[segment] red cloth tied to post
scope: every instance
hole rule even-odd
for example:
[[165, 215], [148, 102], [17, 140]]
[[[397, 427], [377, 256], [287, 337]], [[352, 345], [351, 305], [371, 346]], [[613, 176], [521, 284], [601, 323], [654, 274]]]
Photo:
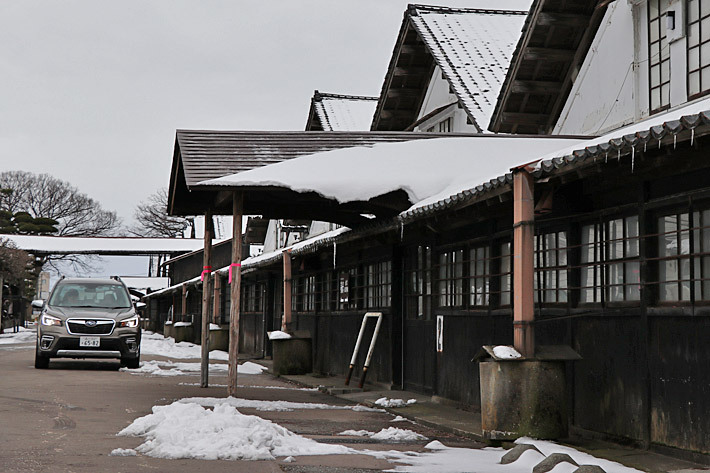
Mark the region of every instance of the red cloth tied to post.
[[241, 267], [241, 264], [239, 263], [232, 263], [229, 267], [229, 274], [228, 281], [230, 284], [232, 283], [233, 267]]
[[211, 271], [211, 266], [204, 266], [201, 275], [201, 281], [204, 281], [205, 277], [205, 274], [209, 274]]

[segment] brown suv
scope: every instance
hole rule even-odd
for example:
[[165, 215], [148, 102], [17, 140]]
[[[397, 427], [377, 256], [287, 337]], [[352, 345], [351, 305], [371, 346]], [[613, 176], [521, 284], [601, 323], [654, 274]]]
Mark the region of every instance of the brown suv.
[[37, 341], [35, 361], [35, 368], [47, 368], [51, 358], [119, 358], [122, 364], [130, 368], [137, 368], [139, 364], [141, 333], [139, 316], [131, 300], [129, 292], [119, 278], [105, 279], [63, 279], [57, 282], [42, 309], [37, 327]]

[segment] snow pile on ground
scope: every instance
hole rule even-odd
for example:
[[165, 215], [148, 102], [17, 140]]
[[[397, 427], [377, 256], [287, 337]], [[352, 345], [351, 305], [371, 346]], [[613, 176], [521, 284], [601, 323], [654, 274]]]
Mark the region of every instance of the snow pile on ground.
[[496, 346], [493, 348], [493, 352], [496, 358], [501, 359], [517, 359], [523, 356], [514, 348], [510, 346], [506, 346], [500, 345], [502, 346]]
[[5, 344], [18, 344], [34, 342], [36, 337], [36, 331], [34, 330], [27, 329], [23, 327], [19, 327], [19, 332], [15, 333], [12, 332], [13, 328], [6, 328], [4, 334], [0, 334], [0, 345]]
[[[179, 362], [153, 360], [140, 362], [140, 367], [136, 369], [122, 368], [119, 370], [135, 374], [145, 374], [155, 376], [172, 376], [189, 375], [201, 372], [201, 363]], [[259, 374], [267, 368], [252, 362], [246, 362], [238, 366], [238, 374]], [[209, 370], [211, 374], [222, 374], [228, 372], [228, 364], [220, 363], [209, 363]]]
[[137, 452], [133, 449], [127, 449], [117, 448], [112, 451], [109, 455], [110, 456], [137, 456]]
[[[170, 358], [183, 359], [201, 359], [201, 346], [188, 342], [175, 342], [174, 338], [170, 337], [166, 338], [162, 335], [148, 331], [143, 331], [141, 341], [141, 353], [145, 355], [153, 355], [164, 356]], [[228, 361], [228, 352], [217, 350], [211, 350], [209, 356], [211, 360]]]
[[189, 458], [211, 460], [271, 460], [281, 456], [345, 454], [358, 453], [354, 450], [340, 445], [322, 444], [315, 441], [298, 435], [272, 422], [259, 417], [241, 414], [237, 409], [226, 404], [216, 405], [212, 411], [194, 403], [176, 402], [170, 405], [153, 407], [153, 413], [137, 419], [117, 435], [124, 436], [138, 436], [146, 438], [145, 442], [136, 448], [137, 452], [153, 457], [170, 459]]
[[308, 403], [285, 401], [271, 401], [257, 400], [229, 397], [225, 398], [205, 397], [182, 398], [176, 402], [185, 403], [192, 403], [207, 407], [222, 405], [227, 405], [237, 408], [253, 408], [259, 411], [276, 411], [285, 412], [300, 409], [306, 410], [311, 409], [350, 410], [372, 412], [382, 412], [381, 410], [362, 406], [338, 406], [320, 403]]
[[[504, 465], [500, 464], [500, 460], [507, 450], [500, 448], [490, 448], [476, 449], [447, 447], [438, 441], [432, 441], [424, 447], [430, 451], [418, 454], [410, 452], [399, 452], [392, 450], [385, 452], [368, 451], [367, 453], [373, 456], [386, 459], [391, 462], [404, 464], [408, 466], [398, 466], [389, 471], [401, 472], [399, 471], [426, 473], [451, 473], [464, 471], [472, 473], [529, 473], [545, 457], [539, 453], [532, 450], [524, 452], [518, 460], [510, 464]], [[638, 470], [626, 467], [621, 464], [597, 458], [579, 451], [550, 442], [532, 440], [527, 438], [518, 439], [517, 443], [529, 443], [534, 445], [547, 456], [553, 453], [566, 453], [581, 465], [597, 465], [601, 467], [608, 473], [643, 473]], [[550, 471], [557, 473], [567, 472], [566, 465], [559, 465]]]
[[377, 433], [365, 430], [347, 430], [339, 433], [336, 435], [349, 436], [356, 436], [369, 437], [375, 440], [388, 441], [395, 441], [399, 442], [408, 441], [427, 440], [427, 437], [413, 431], [405, 429], [401, 429], [390, 427], [377, 432]]
[[409, 420], [401, 416], [397, 415], [396, 417], [389, 421], [392, 422], [400, 422], [407, 421]]
[[406, 401], [399, 399], [389, 399], [386, 397], [382, 397], [375, 401], [375, 405], [386, 408], [394, 408], [405, 407], [416, 403], [416, 399], [410, 399]]

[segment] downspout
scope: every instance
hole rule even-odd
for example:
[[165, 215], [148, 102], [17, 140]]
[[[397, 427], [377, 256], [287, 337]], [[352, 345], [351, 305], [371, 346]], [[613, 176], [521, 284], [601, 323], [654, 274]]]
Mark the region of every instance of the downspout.
[[534, 292], [533, 288], [534, 274], [534, 182], [529, 167], [520, 167], [513, 170], [513, 176], [514, 220], [513, 224], [514, 234], [513, 242], [514, 250], [513, 284], [514, 346], [517, 351], [527, 358], [533, 357], [535, 353], [534, 328]]

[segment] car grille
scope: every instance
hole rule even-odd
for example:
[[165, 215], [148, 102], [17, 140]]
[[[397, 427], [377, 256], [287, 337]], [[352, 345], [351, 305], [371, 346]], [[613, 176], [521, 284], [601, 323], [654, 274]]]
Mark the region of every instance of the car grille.
[[67, 329], [70, 334], [81, 335], [110, 335], [114, 329], [115, 321], [106, 319], [69, 319], [67, 322]]

